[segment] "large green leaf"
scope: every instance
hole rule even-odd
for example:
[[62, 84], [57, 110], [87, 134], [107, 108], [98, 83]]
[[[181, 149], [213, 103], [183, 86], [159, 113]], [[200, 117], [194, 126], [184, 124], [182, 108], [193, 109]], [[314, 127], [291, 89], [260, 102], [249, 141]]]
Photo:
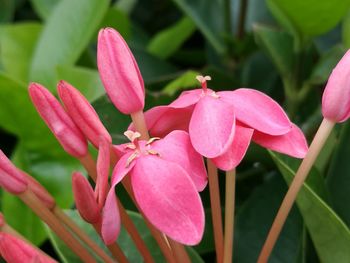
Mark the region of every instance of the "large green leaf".
[[[345, 263], [350, 261], [350, 250], [348, 249], [350, 246], [350, 233], [349, 229], [339, 217], [315, 192], [308, 184], [304, 183], [304, 184], [298, 195], [297, 204], [300, 210], [315, 247], [321, 262], [334, 262]], [[286, 181], [290, 183], [294, 176], [294, 171], [283, 162], [274, 154], [270, 153]]]
[[344, 46], [348, 48], [350, 47], [350, 12], [348, 12], [342, 24], [343, 25], [342, 30], [342, 35]]
[[348, 123], [342, 127], [341, 135], [331, 162], [331, 165], [328, 173], [327, 182], [329, 188], [331, 199], [334, 205], [334, 208], [349, 227], [350, 225], [350, 211], [348, 205], [350, 201], [349, 191], [350, 185], [350, 177], [349, 179], [350, 167], [349, 159], [348, 157], [350, 153], [349, 145], [350, 141], [350, 124]]
[[61, 0], [57, 5], [48, 20], [39, 39], [33, 58], [30, 76], [31, 81], [36, 81], [48, 86], [48, 88], [53, 89], [55, 85], [55, 70], [58, 65], [73, 65], [82, 53], [85, 48], [96, 31], [104, 16], [109, 4], [109, 0]]
[[162, 59], [165, 59], [169, 57], [180, 48], [183, 43], [192, 35], [196, 28], [192, 20], [187, 17], [185, 17], [170, 27], [163, 30], [156, 34], [148, 45], [147, 50], [152, 54]]
[[56, 6], [61, 0], [31, 0], [32, 7], [33, 7], [36, 12], [41, 18], [45, 20], [49, 17]]
[[267, 54], [271, 59], [275, 65], [280, 74], [284, 77], [289, 77], [293, 74], [294, 70], [294, 64], [293, 41], [292, 37], [288, 33], [275, 30], [271, 28], [264, 26], [260, 25], [256, 25], [254, 29], [255, 39], [258, 44]]
[[223, 18], [221, 10], [223, 10], [222, 1], [214, 0], [173, 0], [183, 11], [187, 15], [192, 19], [198, 28], [203, 34], [218, 53], [223, 53], [226, 51], [223, 34], [224, 36]]
[[325, 0], [321, 1], [315, 0], [295, 0], [291, 1], [287, 0], [268, 0], [267, 2], [270, 9], [279, 22], [289, 31], [300, 36], [316, 36], [324, 33], [336, 26], [336, 25], [346, 13], [350, 5], [350, 0]]
[[16, 24], [12, 24], [0, 26], [0, 45], [1, 43], [0, 59], [5, 71], [14, 78], [22, 80], [27, 82], [29, 73], [32, 56], [35, 46], [38, 37], [41, 31], [42, 27], [39, 23], [18, 23]]
[[[242, 206], [236, 216], [235, 231], [234, 262], [247, 263], [256, 262], [257, 258], [266, 238], [269, 229], [286, 190], [286, 186], [283, 180], [275, 174], [269, 174], [270, 179], [260, 186], [255, 189], [253, 193], [249, 198]], [[286, 225], [281, 234], [269, 260], [270, 263], [285, 262], [295, 263], [298, 255], [298, 250], [301, 239], [302, 225], [302, 221], [300, 215], [297, 210], [293, 210], [288, 218]]]
[[[164, 262], [164, 259], [159, 248], [157, 244], [151, 235], [148, 229], [141, 216], [134, 212], [128, 212], [128, 213], [138, 230], [141, 236], [144, 240], [150, 251], [156, 263], [157, 262]], [[121, 232], [119, 236], [117, 241], [119, 245], [130, 262], [142, 262], [142, 258], [139, 252], [135, 246], [132, 240], [124, 228], [122, 226]], [[51, 240], [62, 261], [65, 262], [81, 262], [76, 255], [71, 252], [64, 243], [53, 234], [51, 230], [47, 228]], [[75, 210], [66, 210], [66, 212], [88, 235], [108, 253], [100, 238], [96, 233], [92, 226], [83, 221]], [[203, 262], [196, 252], [192, 248], [188, 248], [189, 254], [193, 263], [201, 263]]]

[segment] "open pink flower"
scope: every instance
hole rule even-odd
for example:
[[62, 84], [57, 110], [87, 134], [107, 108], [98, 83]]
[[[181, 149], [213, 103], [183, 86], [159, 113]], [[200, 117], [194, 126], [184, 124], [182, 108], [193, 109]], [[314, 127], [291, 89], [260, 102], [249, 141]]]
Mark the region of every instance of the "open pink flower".
[[201, 240], [204, 229], [204, 212], [200, 197], [198, 193], [198, 189], [204, 189], [207, 182], [206, 173], [203, 160], [199, 154], [192, 148], [188, 134], [183, 131], [174, 131], [162, 139], [153, 138], [148, 141], [139, 140], [140, 134], [136, 132], [127, 131], [125, 134], [132, 142], [124, 145], [125, 151], [115, 167], [112, 178], [112, 187], [108, 194], [103, 212], [102, 227], [102, 234], [105, 242], [108, 244], [115, 241], [118, 233], [111, 231], [116, 226], [113, 217], [117, 214], [117, 210], [114, 188], [127, 174], [130, 174], [131, 183], [135, 198], [137, 203], [149, 221], [161, 231], [173, 239], [181, 243], [188, 245], [195, 245]]
[[[204, 156], [211, 159], [220, 169], [229, 170], [237, 166], [242, 159], [252, 139], [263, 146], [297, 157], [302, 157], [306, 154], [307, 148], [305, 137], [296, 126], [291, 123], [283, 109], [273, 99], [258, 91], [251, 89], [243, 88], [232, 91], [216, 92], [207, 88], [206, 81], [211, 78], [199, 76], [196, 78], [202, 83], [202, 88], [184, 92], [173, 102], [167, 106], [161, 106], [155, 107], [146, 112], [145, 116], [148, 127], [152, 136], [163, 136], [174, 129], [181, 129], [189, 132], [192, 144], [197, 151]], [[295, 139], [298, 143], [293, 146], [290, 142]]]

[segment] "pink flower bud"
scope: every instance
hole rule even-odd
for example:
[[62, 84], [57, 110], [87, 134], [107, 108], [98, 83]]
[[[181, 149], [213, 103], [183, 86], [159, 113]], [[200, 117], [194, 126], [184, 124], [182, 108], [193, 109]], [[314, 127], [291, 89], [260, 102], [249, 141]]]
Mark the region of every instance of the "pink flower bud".
[[56, 203], [54, 199], [50, 193], [45, 189], [43, 185], [42, 185], [35, 179], [31, 176], [27, 174], [24, 172], [21, 173], [25, 176], [25, 177], [27, 180], [29, 189], [36, 195], [39, 200], [41, 200], [48, 209], [51, 209], [55, 207]]
[[67, 112], [72, 119], [88, 139], [90, 141], [94, 144], [95, 147], [98, 147], [99, 143], [99, 137], [102, 136], [110, 143], [112, 142], [111, 136], [101, 122], [98, 115], [94, 109], [83, 95], [76, 89], [68, 83], [64, 81], [60, 81], [58, 84], [58, 93], [65, 107]]
[[345, 53], [345, 54], [333, 70], [328, 80], [328, 82], [324, 91], [322, 101], [322, 112], [324, 117], [332, 121], [339, 122], [343, 122], [347, 120], [350, 116], [350, 50]]
[[82, 218], [89, 223], [93, 224], [98, 222], [100, 219], [100, 210], [94, 196], [94, 192], [90, 184], [86, 178], [79, 172], [75, 172], [72, 177], [73, 193], [77, 208]]
[[8, 262], [14, 263], [31, 262], [35, 259], [34, 263], [35, 262], [52, 263], [56, 261], [45, 255], [40, 251], [38, 249], [27, 243], [23, 240], [6, 233], [0, 233], [0, 253], [3, 258]]
[[97, 161], [97, 177], [95, 193], [97, 194], [97, 198], [98, 202], [100, 208], [102, 208], [105, 202], [106, 197], [109, 186], [108, 185], [108, 181], [110, 166], [110, 145], [105, 139], [101, 137], [99, 148], [99, 151]]
[[13, 194], [19, 194], [23, 192], [27, 189], [27, 181], [25, 177], [23, 175], [12, 163], [0, 149], [0, 186], [2, 187], [7, 191]]
[[0, 228], [5, 224], [5, 220], [3, 215], [0, 211]]
[[31, 83], [29, 87], [29, 92], [32, 100], [36, 108], [40, 115], [58, 140], [66, 152], [77, 158], [87, 155], [87, 142], [80, 130], [79, 130], [58, 101], [48, 90], [39, 84], [35, 83]]
[[97, 59], [98, 68], [102, 82], [110, 99], [117, 109], [125, 114], [129, 114], [140, 111], [144, 108], [145, 93], [143, 80], [136, 61], [127, 44], [120, 34], [112, 28], [106, 28], [100, 30], [98, 38]]

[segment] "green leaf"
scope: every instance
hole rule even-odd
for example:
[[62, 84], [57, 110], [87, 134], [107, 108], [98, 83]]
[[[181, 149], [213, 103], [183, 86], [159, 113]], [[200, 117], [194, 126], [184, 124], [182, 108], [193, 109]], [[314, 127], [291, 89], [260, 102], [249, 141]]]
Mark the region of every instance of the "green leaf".
[[350, 152], [349, 146], [350, 138], [350, 124], [346, 123], [342, 128], [340, 137], [332, 159], [328, 174], [327, 181], [330, 193], [331, 199], [334, 205], [334, 208], [349, 227], [350, 225], [350, 212], [347, 205], [350, 200], [349, 192], [350, 182], [349, 174], [350, 170], [350, 166], [348, 157]]
[[12, 20], [15, 12], [15, 4], [16, 2], [12, 0], [0, 0], [0, 7], [1, 5], [0, 14], [0, 23], [4, 22], [8, 22]]
[[87, 68], [71, 66], [58, 66], [57, 69], [57, 73], [58, 79], [64, 80], [68, 82], [81, 91], [84, 96], [91, 102], [92, 102], [106, 94], [104, 89], [97, 70]]
[[[128, 213], [138, 230], [138, 231], [148, 247], [156, 263], [157, 262], [164, 262], [164, 259], [159, 248], [157, 244], [151, 235], [148, 229], [141, 216], [134, 212], [128, 212]], [[122, 226], [121, 232], [118, 238], [118, 243], [124, 253], [127, 257], [130, 262], [142, 262], [143, 260], [132, 240], [124, 228]], [[51, 241], [63, 262], [82, 262], [71, 251], [71, 250], [67, 248], [65, 244], [53, 234], [51, 230], [47, 228]], [[83, 221], [75, 210], [66, 210], [66, 212], [90, 237], [108, 253], [100, 238], [96, 233], [92, 227], [92, 226]], [[188, 248], [189, 254], [191, 258], [193, 263], [202, 263], [203, 261], [199, 256], [192, 248]]]
[[28, 81], [28, 77], [29, 73], [32, 56], [39, 35], [41, 31], [42, 27], [39, 23], [19, 23], [13, 24], [0, 26], [0, 38], [1, 48], [0, 59], [5, 71], [11, 76], [16, 79], [19, 79], [24, 81]]
[[152, 54], [162, 59], [166, 59], [175, 53], [181, 46], [194, 32], [196, 28], [195, 25], [191, 19], [186, 16], [179, 21], [175, 24], [161, 31], [154, 36], [148, 45], [147, 50]]
[[[265, 241], [269, 228], [273, 221], [274, 217], [286, 191], [286, 186], [284, 180], [274, 174], [269, 174], [270, 179], [255, 189], [249, 198], [243, 204], [236, 215], [235, 232], [234, 262], [246, 263], [255, 262]], [[287, 263], [287, 262], [294, 263], [298, 255], [298, 249], [300, 244], [302, 228], [302, 221], [300, 215], [296, 209], [293, 209], [287, 220], [286, 224], [279, 238], [275, 248], [269, 260], [270, 263], [282, 262]]]
[[256, 25], [254, 29], [255, 38], [258, 45], [264, 50], [271, 59], [275, 65], [280, 74], [285, 77], [290, 77], [293, 71], [294, 64], [293, 43], [293, 39], [288, 33], [272, 29], [265, 26], [260, 25]]
[[343, 21], [342, 26], [342, 35], [343, 43], [346, 48], [350, 48], [350, 12], [348, 12]]
[[320, 59], [317, 63], [313, 69], [310, 77], [308, 81], [310, 84], [321, 85], [319, 84], [324, 84], [327, 80], [331, 73], [331, 72], [336, 65], [344, 54], [346, 50], [341, 46], [334, 46], [332, 49], [322, 55]]
[[198, 28], [203, 34], [218, 53], [223, 54], [226, 49], [223, 36], [224, 32], [223, 25], [223, 18], [221, 10], [223, 9], [222, 2], [223, 1], [213, 0], [173, 0], [182, 10], [185, 14], [191, 18]]
[[57, 5], [61, 0], [31, 0], [31, 3], [33, 7], [36, 12], [43, 20], [47, 20], [50, 16], [52, 12]]
[[102, 28], [107, 27], [111, 27], [115, 29], [122, 35], [124, 39], [128, 39], [131, 33], [131, 27], [129, 19], [127, 15], [122, 11], [116, 7], [113, 7], [109, 8], [99, 27]]
[[104, 16], [109, 4], [109, 0], [62, 0], [58, 4], [49, 18], [40, 37], [33, 57], [30, 75], [30, 80], [42, 83], [52, 90], [55, 86], [56, 82], [55, 70], [58, 65], [73, 65], [77, 60], [87, 46], [91, 38], [96, 31]]
[[[350, 250], [348, 249], [350, 245], [350, 233], [349, 229], [333, 210], [322, 200], [308, 184], [304, 183], [304, 184], [298, 195], [297, 204], [300, 210], [321, 262], [334, 262], [345, 263], [350, 261]], [[290, 183], [294, 176], [294, 171], [274, 155], [271, 151], [270, 154], [287, 182]]]
[[196, 76], [200, 75], [200, 73], [196, 71], [189, 70], [183, 74], [166, 85], [162, 91], [165, 94], [171, 96], [175, 95], [178, 92], [184, 89], [192, 88], [198, 86], [198, 81], [196, 80]]
[[[24, 139], [33, 139], [33, 137], [41, 137], [43, 143], [43, 131], [48, 130], [40, 119], [31, 102], [28, 93], [26, 85], [20, 82], [15, 81], [8, 76], [0, 72], [0, 126], [4, 129], [19, 136]], [[31, 128], [35, 126], [35, 129]]]
[[149, 84], [163, 80], [166, 76], [173, 75], [177, 68], [169, 63], [158, 58], [150, 54], [146, 51], [142, 49], [138, 48], [132, 48], [132, 51], [136, 59], [141, 72], [145, 83]]
[[301, 36], [299, 37], [318, 36], [328, 31], [337, 25], [337, 24], [346, 13], [350, 6], [350, 0], [325, 0], [321, 1], [315, 0], [310, 0], [306, 1], [302, 0], [295, 0], [291, 1], [287, 0], [268, 0], [267, 2], [270, 9], [278, 21], [288, 30], [292, 33]]

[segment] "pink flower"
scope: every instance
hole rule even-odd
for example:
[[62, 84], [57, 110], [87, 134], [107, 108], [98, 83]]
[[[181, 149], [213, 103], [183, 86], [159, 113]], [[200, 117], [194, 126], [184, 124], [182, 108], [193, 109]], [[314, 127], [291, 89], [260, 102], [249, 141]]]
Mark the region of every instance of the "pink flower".
[[118, 110], [125, 114], [129, 114], [137, 112], [144, 108], [145, 95], [144, 84], [143, 80], [136, 61], [127, 44], [120, 34], [112, 28], [106, 28], [100, 30], [98, 38], [97, 59], [98, 68], [102, 82], [110, 99]]
[[96, 147], [98, 147], [100, 138], [101, 136], [110, 143], [112, 142], [111, 136], [101, 122], [98, 115], [94, 109], [82, 94], [76, 89], [68, 83], [64, 81], [60, 81], [57, 86], [58, 93], [60, 98], [63, 103], [68, 114], [72, 119], [76, 125], [84, 134], [92, 144]]
[[200, 197], [197, 191], [204, 189], [207, 182], [206, 173], [204, 163], [200, 155], [192, 148], [188, 134], [182, 131], [174, 131], [162, 139], [153, 138], [148, 141], [139, 140], [140, 134], [129, 131], [124, 134], [130, 139], [131, 143], [124, 145], [124, 153], [114, 168], [112, 180], [112, 187], [107, 197], [103, 215], [102, 233], [104, 240], [107, 244], [114, 242], [117, 236], [116, 232], [111, 231], [115, 224], [111, 215], [115, 214], [116, 209], [114, 187], [128, 174], [130, 174], [131, 183], [137, 204], [150, 222], [161, 231], [173, 239], [181, 243], [188, 245], [195, 245], [201, 240], [204, 229], [204, 212]]
[[23, 192], [27, 189], [28, 185], [28, 183], [25, 177], [12, 163], [0, 149], [0, 186], [4, 188], [7, 191], [13, 194], [19, 194]]
[[[283, 110], [274, 100], [259, 91], [243, 88], [232, 91], [216, 92], [207, 88], [206, 81], [211, 78], [199, 76], [196, 78], [202, 83], [202, 88], [183, 92], [171, 105], [155, 107], [146, 112], [145, 116], [148, 127], [152, 136], [163, 136], [174, 129], [188, 130], [194, 148], [202, 155], [211, 159], [220, 169], [229, 170], [237, 166], [242, 159], [252, 139], [258, 143], [262, 142], [259, 137], [264, 136], [264, 146], [272, 149], [281, 151], [295, 157], [302, 157], [306, 154], [307, 146], [304, 135], [292, 124]], [[285, 141], [297, 140], [298, 144], [292, 145]]]
[[329, 78], [325, 89], [323, 94], [322, 103], [322, 112], [324, 117], [332, 121], [337, 122], [343, 122], [347, 120], [350, 116], [350, 57], [350, 50], [348, 50], [333, 70]]
[[33, 262], [52, 263], [56, 261], [45, 255], [41, 252], [38, 251], [38, 249], [27, 243], [23, 240], [19, 238], [6, 233], [0, 233], [0, 253], [2, 257], [7, 261], [5, 262], [14, 263]]
[[78, 172], [74, 172], [72, 176], [72, 180], [73, 192], [76, 205], [79, 212], [82, 218], [87, 222], [91, 224], [97, 223], [100, 219], [100, 210], [94, 196], [94, 192], [90, 184], [86, 178], [82, 174]]
[[48, 126], [62, 146], [66, 152], [77, 158], [85, 156], [87, 153], [87, 142], [84, 136], [65, 111], [61, 105], [55, 97], [45, 88], [39, 84], [35, 83], [31, 83], [29, 87], [29, 93], [34, 104], [34, 105], [42, 118]]

